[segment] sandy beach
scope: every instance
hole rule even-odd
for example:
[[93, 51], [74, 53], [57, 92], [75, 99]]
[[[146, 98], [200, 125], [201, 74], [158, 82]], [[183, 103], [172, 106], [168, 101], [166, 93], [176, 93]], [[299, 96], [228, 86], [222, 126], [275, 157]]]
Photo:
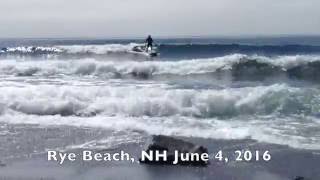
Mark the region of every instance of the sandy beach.
[[133, 155], [135, 159], [138, 159], [142, 150], [147, 146], [150, 141], [150, 135], [140, 132], [134, 132], [134, 136], [127, 136], [126, 132], [114, 132], [101, 129], [87, 128], [78, 128], [62, 126], [52, 127], [43, 127], [36, 125], [9, 125], [1, 124], [1, 127], [8, 129], [7, 134], [1, 134], [0, 138], [1, 146], [1, 162], [6, 164], [0, 167], [1, 179], [45, 179], [52, 180], [85, 179], [114, 179], [112, 180], [132, 179], [136, 180], [143, 179], [188, 179], [192, 180], [199, 179], [207, 179], [264, 180], [291, 180], [298, 176], [302, 176], [311, 179], [319, 179], [320, 175], [319, 167], [320, 163], [320, 152], [304, 150], [293, 149], [286, 146], [260, 143], [252, 140], [217, 140], [197, 138], [179, 138], [195, 143], [203, 145], [208, 148], [210, 153], [220, 150], [231, 156], [235, 150], [240, 149], [261, 150], [269, 150], [272, 156], [272, 160], [268, 162], [241, 162], [231, 161], [227, 163], [210, 160], [210, 165], [206, 167], [170, 166], [155, 166], [126, 162], [100, 162], [94, 161], [88, 162], [84, 162], [80, 159], [74, 162], [67, 161], [61, 165], [56, 162], [48, 162], [47, 157], [47, 148], [58, 150], [60, 149], [64, 152], [80, 152], [84, 150], [88, 150], [102, 153], [106, 152], [111, 153], [123, 150]]

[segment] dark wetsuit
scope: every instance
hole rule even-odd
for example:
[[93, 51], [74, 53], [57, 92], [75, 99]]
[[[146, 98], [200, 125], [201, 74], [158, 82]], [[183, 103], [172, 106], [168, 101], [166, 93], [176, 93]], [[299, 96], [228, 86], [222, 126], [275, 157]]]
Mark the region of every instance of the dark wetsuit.
[[146, 40], [147, 45], [147, 49], [150, 47], [152, 51], [153, 44], [153, 40], [150, 35]]

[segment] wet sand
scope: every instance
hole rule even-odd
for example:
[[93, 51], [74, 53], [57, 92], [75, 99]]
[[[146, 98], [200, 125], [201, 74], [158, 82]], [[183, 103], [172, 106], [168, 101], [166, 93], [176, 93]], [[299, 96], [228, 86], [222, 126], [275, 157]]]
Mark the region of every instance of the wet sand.
[[105, 179], [120, 180], [126, 179], [135, 180], [158, 180], [169, 179], [176, 180], [180, 179], [193, 180], [232, 180], [290, 180], [297, 176], [302, 176], [312, 180], [316, 180], [320, 179], [320, 151], [310, 150], [301, 150], [279, 145], [261, 143], [251, 140], [220, 140], [193, 138], [181, 138], [183, 139], [207, 147], [210, 154], [222, 149], [224, 154], [232, 159], [235, 150], [270, 151], [272, 158], [269, 162], [260, 161], [256, 162], [236, 162], [231, 160], [227, 163], [211, 160], [209, 167], [163, 166], [155, 166], [139, 164], [138, 162], [132, 163], [126, 161], [120, 162], [95, 162], [97, 161], [85, 162], [79, 160], [72, 162], [67, 161], [61, 165], [56, 162], [47, 162], [47, 150], [55, 149], [63, 151], [79, 153], [86, 149], [97, 152], [108, 153], [113, 153], [122, 150], [129, 153], [137, 160], [142, 150], [146, 148], [151, 139], [151, 135], [146, 134], [142, 132], [117, 132], [94, 128], [60, 126], [52, 127], [45, 127], [34, 125], [14, 125], [0, 124], [0, 147], [0, 179], [36, 179], [47, 180], [94, 179], [101, 180]]

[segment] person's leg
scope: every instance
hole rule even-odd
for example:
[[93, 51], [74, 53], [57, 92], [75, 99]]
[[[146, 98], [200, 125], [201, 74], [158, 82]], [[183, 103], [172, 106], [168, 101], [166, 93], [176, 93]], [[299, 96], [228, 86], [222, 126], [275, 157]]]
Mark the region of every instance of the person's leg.
[[152, 50], [151, 44], [149, 42], [147, 45], [147, 49], [146, 49], [148, 53], [149, 49], [149, 46]]

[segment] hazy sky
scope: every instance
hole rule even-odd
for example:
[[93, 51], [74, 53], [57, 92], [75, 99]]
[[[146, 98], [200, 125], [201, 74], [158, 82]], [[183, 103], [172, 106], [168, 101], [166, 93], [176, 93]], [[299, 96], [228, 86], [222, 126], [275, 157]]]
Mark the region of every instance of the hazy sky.
[[209, 35], [213, 36], [230, 35], [268, 35], [291, 34], [320, 34], [320, 0], [1, 0], [0, 21], [0, 37], [129, 37], [145, 36], [147, 33], [159, 36]]

